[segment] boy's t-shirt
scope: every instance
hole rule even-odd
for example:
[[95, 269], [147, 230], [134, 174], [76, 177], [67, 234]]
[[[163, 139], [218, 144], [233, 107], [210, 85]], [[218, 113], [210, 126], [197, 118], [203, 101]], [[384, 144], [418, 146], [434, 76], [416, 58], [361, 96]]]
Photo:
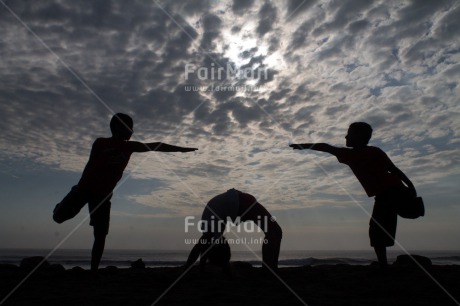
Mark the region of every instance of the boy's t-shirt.
[[388, 171], [393, 164], [385, 152], [376, 147], [368, 146], [359, 149], [339, 148], [336, 155], [337, 159], [341, 163], [347, 164], [351, 169], [365, 190], [369, 197], [375, 196], [389, 189], [390, 188], [401, 184], [401, 180], [395, 175]]
[[111, 138], [97, 138], [93, 144], [89, 160], [84, 170], [78, 186], [84, 190], [99, 194], [107, 194], [111, 193], [122, 176], [131, 156], [132, 152], [128, 145], [128, 141], [118, 140]]

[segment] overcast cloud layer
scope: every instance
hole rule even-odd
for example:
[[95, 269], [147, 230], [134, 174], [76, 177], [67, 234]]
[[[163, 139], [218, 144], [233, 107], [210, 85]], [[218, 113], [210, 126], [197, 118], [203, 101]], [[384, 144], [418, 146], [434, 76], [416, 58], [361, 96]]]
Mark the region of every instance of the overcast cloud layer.
[[[13, 1], [0, 4], [0, 25], [3, 30], [0, 42], [0, 110], [2, 117], [0, 124], [0, 163], [6, 166], [13, 160], [27, 161], [27, 166], [40, 165], [52, 170], [82, 172], [94, 138], [110, 136], [108, 123], [113, 112], [126, 112], [135, 120], [135, 141], [158, 141], [200, 148], [196, 153], [180, 154], [151, 153], [134, 156], [127, 172], [134, 178], [155, 181], [151, 190], [127, 195], [131, 201], [161, 209], [159, 216], [198, 215], [209, 198], [232, 187], [252, 193], [272, 211], [323, 205], [345, 206], [356, 205], [346, 193], [362, 199], [363, 191], [349, 169], [327, 154], [292, 151], [287, 144], [294, 142], [326, 142], [343, 146], [347, 127], [352, 121], [366, 121], [375, 128], [372, 144], [382, 147], [399, 167], [411, 177], [422, 195], [439, 197], [441, 206], [453, 205], [459, 194], [450, 184], [459, 177], [460, 13], [459, 1], [315, 1], [234, 1]], [[259, 78], [218, 78], [217, 69], [228, 67], [239, 70], [266, 72]], [[245, 91], [216, 91], [216, 86], [254, 86]], [[214, 86], [214, 91], [193, 91], [190, 86]], [[187, 67], [195, 72], [185, 74]]]

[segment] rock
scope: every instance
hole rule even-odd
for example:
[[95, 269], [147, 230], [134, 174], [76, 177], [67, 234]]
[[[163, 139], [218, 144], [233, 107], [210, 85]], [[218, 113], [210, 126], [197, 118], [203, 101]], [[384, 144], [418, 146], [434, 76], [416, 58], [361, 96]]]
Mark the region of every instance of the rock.
[[65, 270], [66, 269], [62, 266], [64, 265], [58, 264], [52, 264], [48, 267], [47, 271], [50, 272], [64, 272]]
[[40, 256], [35, 256], [33, 257], [23, 258], [20, 264], [20, 268], [27, 271], [31, 271], [37, 267], [38, 266], [37, 270], [42, 271], [48, 269], [50, 265], [48, 261], [46, 261], [44, 257]]
[[145, 269], [145, 264], [142, 260], [141, 258], [131, 263], [131, 268], [134, 269]]
[[370, 265], [370, 267], [375, 268], [379, 268], [380, 266], [379, 262], [377, 261], [372, 261]]
[[104, 270], [109, 272], [113, 272], [118, 270], [118, 267], [110, 265], [111, 266], [107, 266]]
[[424, 256], [418, 255], [398, 255], [396, 261], [392, 264], [399, 267], [419, 267], [420, 264], [423, 268], [428, 268], [432, 266], [432, 263], [430, 259]]
[[20, 269], [19, 268], [19, 267], [15, 265], [11, 264], [0, 264], [0, 272], [15, 272]]
[[231, 264], [234, 269], [246, 269], [244, 270], [252, 269], [253, 267], [251, 263], [247, 262], [239, 261], [234, 261], [236, 262], [232, 262]]
[[84, 277], [88, 274], [86, 270], [79, 266], [75, 266], [70, 269], [66, 270], [65, 273], [74, 277], [77, 279], [83, 278]]
[[85, 271], [82, 267], [78, 266], [74, 266], [74, 267], [70, 269], [70, 271], [79, 272], [83, 272]]

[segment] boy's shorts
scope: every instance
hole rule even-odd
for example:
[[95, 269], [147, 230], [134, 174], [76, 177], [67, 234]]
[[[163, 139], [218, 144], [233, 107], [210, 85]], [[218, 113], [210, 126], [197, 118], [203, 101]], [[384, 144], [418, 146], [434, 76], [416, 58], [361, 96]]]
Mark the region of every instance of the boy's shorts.
[[369, 229], [370, 244], [374, 247], [393, 246], [395, 238], [397, 225], [397, 212], [396, 208], [401, 198], [405, 196], [406, 190], [407, 188], [401, 185], [394, 187], [383, 193], [376, 196]]
[[77, 186], [73, 186], [71, 190], [59, 204], [57, 204], [53, 212], [53, 218], [57, 223], [61, 223], [74, 217], [78, 214], [83, 206], [87, 203], [90, 214], [90, 225], [94, 227], [95, 232], [103, 234], [108, 234], [110, 218], [110, 212], [111, 204], [110, 200], [113, 194], [105, 195], [97, 195], [90, 192], [83, 191]]

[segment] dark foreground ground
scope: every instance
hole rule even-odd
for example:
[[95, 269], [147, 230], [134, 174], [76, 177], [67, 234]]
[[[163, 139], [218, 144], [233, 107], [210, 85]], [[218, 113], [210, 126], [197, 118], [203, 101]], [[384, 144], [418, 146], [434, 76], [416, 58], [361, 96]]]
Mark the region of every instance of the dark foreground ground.
[[[89, 271], [77, 268], [66, 270], [56, 268], [37, 271], [20, 284], [30, 272], [15, 266], [0, 266], [0, 305], [154, 305], [353, 305], [458, 305], [456, 301], [460, 301], [460, 266], [433, 266], [428, 268], [428, 274], [418, 267], [393, 267], [386, 273], [380, 273], [378, 269], [372, 266], [356, 266], [344, 265], [286, 268], [281, 268], [278, 274], [280, 278], [262, 273], [261, 268], [255, 268], [242, 263], [233, 263], [233, 276], [227, 276], [218, 269], [212, 267], [202, 274], [195, 267], [182, 277], [183, 269], [179, 267], [173, 268], [119, 269], [114, 267], [102, 269], [97, 275], [92, 275]], [[15, 291], [5, 300], [12, 290]]]

